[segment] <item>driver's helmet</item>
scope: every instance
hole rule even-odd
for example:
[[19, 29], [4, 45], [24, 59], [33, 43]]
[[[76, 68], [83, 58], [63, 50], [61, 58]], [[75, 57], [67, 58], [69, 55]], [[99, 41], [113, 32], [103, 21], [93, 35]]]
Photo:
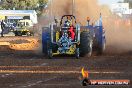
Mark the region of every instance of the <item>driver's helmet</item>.
[[66, 26], [68, 26], [68, 27], [72, 25], [72, 20], [70, 16], [68, 16], [66, 21], [65, 22]]

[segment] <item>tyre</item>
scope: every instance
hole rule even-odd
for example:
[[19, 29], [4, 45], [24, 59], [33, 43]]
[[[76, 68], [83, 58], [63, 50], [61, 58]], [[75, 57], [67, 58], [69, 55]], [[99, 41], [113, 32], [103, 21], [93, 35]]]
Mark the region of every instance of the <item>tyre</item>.
[[48, 49], [48, 58], [51, 59], [52, 59], [52, 49]]
[[76, 48], [75, 55], [78, 60], [80, 56], [79, 48]]
[[50, 40], [47, 40], [47, 53], [48, 59], [52, 59], [52, 55], [53, 51], [52, 50], [52, 44]]
[[47, 46], [47, 42], [50, 38], [49, 29], [48, 27], [44, 27], [42, 33], [42, 51], [45, 55], [49, 54], [46, 52], [48, 51]]
[[18, 36], [18, 32], [16, 31], [14, 31], [15, 36]]
[[103, 54], [106, 48], [106, 39], [104, 38], [102, 43], [99, 49], [99, 53], [100, 55]]
[[22, 35], [21, 31], [18, 31], [18, 36], [22, 36]]
[[84, 32], [81, 33], [80, 38], [80, 55], [83, 56], [90, 57], [92, 55], [92, 51], [93, 43], [92, 39], [89, 33], [89, 32], [84, 31]]
[[26, 33], [27, 36], [31, 36], [31, 34], [29, 31], [27, 32]]
[[52, 28], [51, 29], [52, 25], [49, 26], [51, 27], [44, 27], [42, 31], [42, 50], [45, 55], [49, 57], [47, 58], [50, 58], [51, 60], [54, 47], [53, 49], [54, 44], [53, 46], [52, 42], [52, 39], [53, 35], [51, 35], [53, 31], [51, 30]]
[[34, 32], [30, 31], [30, 36], [34, 36]]
[[22, 36], [22, 35], [21, 31], [15, 31], [14, 34], [15, 32], [15, 36]]

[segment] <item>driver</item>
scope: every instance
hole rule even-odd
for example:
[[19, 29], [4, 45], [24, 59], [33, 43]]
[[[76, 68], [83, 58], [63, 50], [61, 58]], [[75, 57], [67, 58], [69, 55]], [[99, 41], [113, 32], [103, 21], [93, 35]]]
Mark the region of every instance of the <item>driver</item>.
[[68, 31], [70, 33], [69, 36], [69, 38], [70, 36], [73, 41], [75, 39], [75, 35], [74, 28], [72, 25]]
[[69, 16], [67, 16], [67, 20], [66, 20], [64, 25], [65, 27], [69, 27], [68, 30], [69, 36], [73, 41], [75, 39], [75, 35], [74, 28], [72, 22], [72, 18]]
[[69, 16], [68, 15], [66, 22], [65, 20], [65, 25], [63, 26], [67, 27], [70, 27], [72, 23], [71, 17]]
[[72, 19], [69, 15], [67, 18], [67, 23], [68, 27], [71, 27], [68, 29], [69, 35], [69, 36], [73, 41], [75, 39], [75, 35], [74, 28], [72, 23]]

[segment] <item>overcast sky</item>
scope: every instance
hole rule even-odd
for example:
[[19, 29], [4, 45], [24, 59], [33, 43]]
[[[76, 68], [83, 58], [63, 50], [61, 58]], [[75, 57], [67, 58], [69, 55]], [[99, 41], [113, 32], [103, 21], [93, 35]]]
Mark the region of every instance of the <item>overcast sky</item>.
[[115, 3], [119, 1], [124, 1], [122, 0], [98, 0], [100, 4], [106, 4], [111, 5], [109, 4]]

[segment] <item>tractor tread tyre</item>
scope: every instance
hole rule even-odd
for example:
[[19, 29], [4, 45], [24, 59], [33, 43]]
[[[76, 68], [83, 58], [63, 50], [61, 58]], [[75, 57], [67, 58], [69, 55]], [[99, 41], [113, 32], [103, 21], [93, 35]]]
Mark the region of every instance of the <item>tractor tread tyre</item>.
[[45, 27], [42, 32], [42, 51], [46, 56], [48, 54], [47, 43], [47, 42], [49, 39], [48, 40], [49, 34], [50, 32], [48, 26], [47, 28]]
[[93, 43], [92, 45], [92, 39], [89, 33], [89, 32], [84, 31], [84, 32], [81, 33], [80, 38], [80, 56], [85, 57], [83, 56], [90, 57], [92, 53], [92, 47]]
[[99, 49], [99, 50], [98, 54], [101, 55], [105, 52], [106, 46], [106, 40], [104, 38], [104, 41]]

